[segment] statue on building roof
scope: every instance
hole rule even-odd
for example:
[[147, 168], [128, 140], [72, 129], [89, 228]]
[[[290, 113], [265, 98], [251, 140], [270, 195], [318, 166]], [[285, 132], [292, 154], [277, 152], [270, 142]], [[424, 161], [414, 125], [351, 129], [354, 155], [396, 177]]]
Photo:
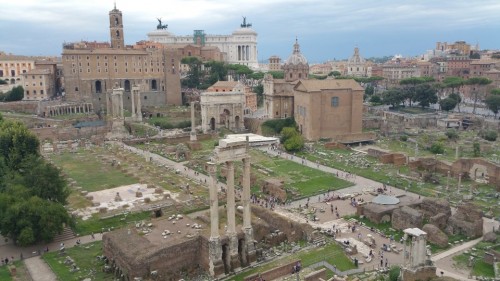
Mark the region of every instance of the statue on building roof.
[[166, 29], [168, 28], [168, 24], [163, 25], [162, 23], [162, 19], [161, 18], [157, 18], [158, 22], [159, 22], [157, 26], [157, 30], [161, 30]]
[[247, 24], [246, 22], [246, 18], [247, 17], [243, 16], [243, 22], [240, 26], [243, 28], [247, 28], [252, 26], [252, 24], [250, 23]]

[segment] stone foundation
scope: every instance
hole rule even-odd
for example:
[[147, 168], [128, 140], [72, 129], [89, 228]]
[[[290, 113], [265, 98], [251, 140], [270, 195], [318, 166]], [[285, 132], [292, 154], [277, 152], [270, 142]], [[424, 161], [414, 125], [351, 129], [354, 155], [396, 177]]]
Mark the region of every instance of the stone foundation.
[[436, 277], [436, 267], [434, 266], [423, 266], [425, 267], [420, 267], [416, 269], [402, 269], [401, 272], [401, 280], [408, 281], [422, 281], [431, 280], [431, 279]]

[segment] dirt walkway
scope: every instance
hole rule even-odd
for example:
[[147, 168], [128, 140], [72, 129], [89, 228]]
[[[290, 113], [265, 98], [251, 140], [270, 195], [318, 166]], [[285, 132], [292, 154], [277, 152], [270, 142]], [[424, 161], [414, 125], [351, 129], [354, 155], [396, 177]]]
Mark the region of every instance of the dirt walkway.
[[27, 269], [29, 273], [33, 280], [34, 281], [53, 281], [58, 280], [56, 276], [52, 271], [48, 264], [39, 256], [37, 256], [25, 260], [24, 262]]

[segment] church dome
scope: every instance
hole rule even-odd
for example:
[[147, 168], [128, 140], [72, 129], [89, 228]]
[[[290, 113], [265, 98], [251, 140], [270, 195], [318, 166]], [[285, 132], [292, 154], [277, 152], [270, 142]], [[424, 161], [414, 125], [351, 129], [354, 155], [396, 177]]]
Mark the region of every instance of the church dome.
[[365, 63], [365, 59], [360, 56], [359, 52], [359, 48], [357, 46], [354, 50], [354, 54], [348, 59], [348, 63], [351, 64], [363, 64]]
[[292, 55], [285, 61], [285, 65], [295, 65], [304, 64], [304, 65], [308, 63], [306, 58], [301, 54], [300, 49], [300, 44], [299, 46], [298, 41], [296, 38], [296, 42], [294, 45], [294, 49]]

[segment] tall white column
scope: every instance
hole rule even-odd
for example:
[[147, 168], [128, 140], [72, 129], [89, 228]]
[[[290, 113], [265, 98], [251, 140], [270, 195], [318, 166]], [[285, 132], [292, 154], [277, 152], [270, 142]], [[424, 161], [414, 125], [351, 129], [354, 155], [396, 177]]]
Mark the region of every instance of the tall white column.
[[190, 141], [196, 141], [197, 139], [195, 128], [195, 117], [194, 106], [195, 102], [193, 100], [189, 103], [191, 104], [191, 128], [190, 137]]
[[218, 202], [218, 198], [215, 173], [216, 175], [216, 167], [215, 163], [207, 162], [210, 179], [209, 193], [210, 199], [210, 212], [211, 232], [210, 238], [219, 238], [219, 226], [218, 207], [219, 209]]
[[243, 230], [253, 227], [251, 226], [250, 191], [250, 167], [251, 169], [250, 160], [250, 156], [249, 156], [243, 159], [243, 161], [244, 168], [243, 169], [243, 180], [242, 184], [243, 188], [242, 200], [243, 208]]
[[236, 233], [235, 226], [235, 202], [234, 179], [234, 164], [232, 161], [228, 161], [227, 163], [226, 161], [227, 173], [227, 213], [228, 231], [228, 235], [233, 235]]

